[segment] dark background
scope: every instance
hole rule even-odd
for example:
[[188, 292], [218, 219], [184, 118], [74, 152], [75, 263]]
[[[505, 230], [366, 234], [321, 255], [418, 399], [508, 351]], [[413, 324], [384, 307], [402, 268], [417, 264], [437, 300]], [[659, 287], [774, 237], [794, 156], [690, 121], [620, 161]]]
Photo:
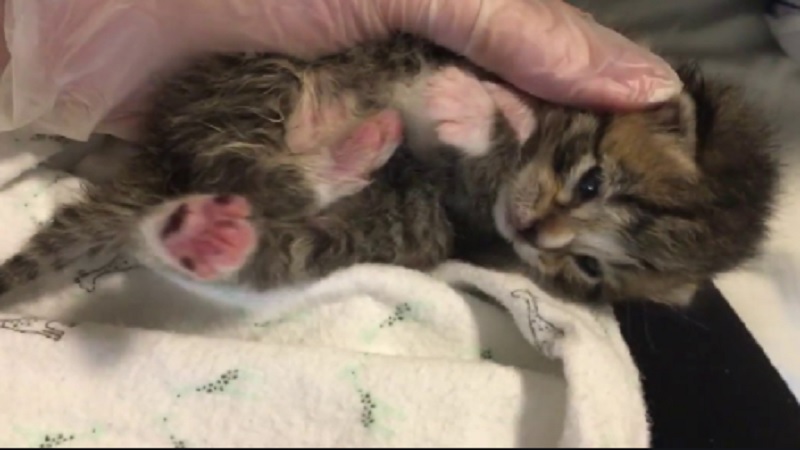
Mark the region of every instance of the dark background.
[[624, 337], [641, 372], [646, 401], [652, 424], [652, 442], [654, 447], [725, 447], [758, 448], [770, 447], [797, 448], [800, 444], [800, 408], [794, 396], [745, 326], [716, 288], [710, 283], [698, 293], [693, 307], [683, 312], [650, 303], [633, 303], [614, 307]]

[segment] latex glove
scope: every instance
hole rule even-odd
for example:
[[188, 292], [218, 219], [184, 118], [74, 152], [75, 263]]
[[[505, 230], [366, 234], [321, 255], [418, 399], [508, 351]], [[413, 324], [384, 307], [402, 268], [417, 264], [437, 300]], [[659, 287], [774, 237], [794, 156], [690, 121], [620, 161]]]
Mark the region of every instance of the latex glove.
[[365, 39], [387, 35], [392, 29], [417, 33], [466, 56], [537, 96], [560, 102], [629, 108], [663, 100], [679, 90], [679, 80], [665, 62], [613, 32], [594, 23], [589, 17], [559, 0], [58, 0], [0, 0], [5, 4], [4, 19], [8, 53], [0, 56], [5, 67], [0, 84], [0, 132], [30, 125], [42, 131], [84, 141], [93, 132], [103, 132], [134, 140], [146, 104], [144, 100], [156, 76], [168, 73], [193, 54], [218, 50], [261, 50], [311, 56], [340, 50]]

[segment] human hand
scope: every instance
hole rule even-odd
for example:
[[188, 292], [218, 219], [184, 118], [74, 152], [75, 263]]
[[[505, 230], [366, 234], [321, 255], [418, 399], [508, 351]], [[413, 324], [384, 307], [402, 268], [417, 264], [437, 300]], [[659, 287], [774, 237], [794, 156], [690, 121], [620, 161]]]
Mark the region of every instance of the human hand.
[[32, 124], [43, 131], [81, 140], [93, 132], [103, 132], [135, 140], [139, 119], [147, 108], [144, 99], [155, 77], [168, 73], [194, 54], [211, 51], [272, 51], [308, 57], [341, 50], [365, 39], [381, 37], [397, 29], [418, 34], [464, 55], [533, 95], [561, 103], [626, 108], [632, 108], [664, 100], [681, 87], [676, 75], [665, 62], [559, 0], [60, 0], [1, 0], [5, 7], [5, 31], [8, 52], [0, 57], [6, 68], [0, 83], [0, 132]]

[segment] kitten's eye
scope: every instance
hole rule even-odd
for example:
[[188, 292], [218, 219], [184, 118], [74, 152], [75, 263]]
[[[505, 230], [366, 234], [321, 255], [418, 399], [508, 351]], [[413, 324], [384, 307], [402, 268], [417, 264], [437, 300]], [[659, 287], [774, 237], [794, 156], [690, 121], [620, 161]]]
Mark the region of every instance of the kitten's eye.
[[579, 269], [585, 273], [588, 276], [592, 278], [599, 278], [601, 275], [601, 270], [600, 265], [597, 259], [589, 256], [582, 255], [578, 255], [574, 257], [575, 262]]
[[577, 188], [579, 198], [583, 201], [587, 201], [596, 197], [599, 193], [602, 181], [602, 171], [600, 167], [595, 166], [584, 174], [579, 181]]

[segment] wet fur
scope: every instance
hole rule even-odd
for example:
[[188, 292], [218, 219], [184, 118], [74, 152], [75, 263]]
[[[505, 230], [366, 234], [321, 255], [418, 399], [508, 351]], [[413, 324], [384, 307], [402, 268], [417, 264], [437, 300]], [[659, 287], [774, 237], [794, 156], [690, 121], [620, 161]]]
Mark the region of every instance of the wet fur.
[[[328, 97], [353, 95], [352, 116], [361, 117], [390, 106], [392, 87], [425, 71], [456, 64], [495, 82], [495, 77], [434, 46], [405, 36], [385, 42], [366, 44], [337, 55], [310, 61], [267, 55], [229, 54], [206, 58], [166, 82], [155, 99], [144, 148], [111, 185], [87, 186], [86, 200], [59, 210], [52, 221], [33, 237], [24, 250], [0, 267], [0, 294], [52, 270], [62, 270], [87, 254], [141, 250], [135, 236], [138, 219], [165, 201], [196, 193], [242, 194], [258, 208], [253, 220], [259, 233], [259, 246], [243, 270], [222, 284], [242, 285], [259, 290], [318, 277], [357, 262], [391, 263], [425, 270], [453, 256], [493, 254], [497, 237], [494, 213], [501, 189], [516, 186], [515, 201], [533, 211], [542, 193], [562, 191], [571, 165], [588, 153], [610, 155], [618, 161], [614, 175], [617, 197], [598, 207], [622, 220], [607, 223], [614, 235], [625, 235], [620, 248], [597, 257], [617, 256], [616, 251], [627, 257], [613, 280], [591, 280], [576, 272], [569, 249], [542, 253], [531, 244], [522, 257], [533, 267], [525, 270], [554, 292], [576, 300], [608, 301], [644, 296], [671, 303], [685, 303], [695, 283], [735, 267], [754, 255], [765, 234], [777, 179], [767, 131], [757, 114], [728, 86], [706, 83], [696, 70], [681, 66], [687, 94], [677, 101], [691, 101], [694, 108], [688, 122], [671, 122], [672, 109], [613, 115], [565, 108], [528, 98], [540, 126], [528, 142], [518, 142], [502, 116], [496, 118], [494, 150], [483, 158], [464, 158], [447, 149], [439, 149], [445, 164], [423, 162], [402, 146], [365, 189], [329, 205], [321, 204], [313, 188], [314, 152], [295, 152], [287, 147], [287, 124], [301, 102], [321, 103]], [[683, 154], [679, 139], [696, 139], [696, 151]], [[693, 124], [691, 130], [658, 129], [662, 124]]]

